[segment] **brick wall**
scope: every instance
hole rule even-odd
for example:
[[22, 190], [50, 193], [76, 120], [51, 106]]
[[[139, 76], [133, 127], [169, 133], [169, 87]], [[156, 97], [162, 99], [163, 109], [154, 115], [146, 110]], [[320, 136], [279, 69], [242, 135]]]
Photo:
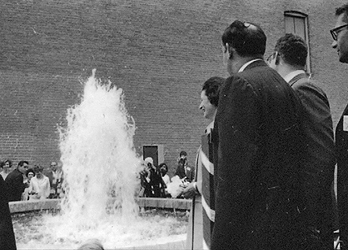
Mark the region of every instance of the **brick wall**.
[[10, 158], [16, 162], [24, 159], [47, 166], [51, 160], [59, 159], [57, 125], [63, 125], [67, 108], [79, 102], [79, 96], [84, 88], [78, 81], [90, 75], [93, 68], [97, 69], [97, 77], [110, 80], [124, 90], [127, 111], [134, 117], [137, 129], [134, 139], [136, 150], [141, 154], [141, 146], [145, 144], [164, 144], [166, 162], [173, 168], [180, 151], [185, 149], [189, 155], [189, 161], [193, 164], [201, 133], [207, 124], [198, 108], [201, 84], [210, 77], [216, 75], [227, 77], [226, 68], [222, 64], [220, 38], [223, 29], [235, 19], [248, 20], [261, 24], [268, 37], [267, 54], [271, 51], [275, 42], [284, 32], [284, 23], [283, 14], [285, 10], [297, 10], [308, 14], [310, 33], [313, 78], [321, 81], [321, 85], [330, 98], [335, 124], [345, 103], [348, 89], [344, 83], [346, 78], [345, 66], [338, 63], [336, 53], [330, 48], [331, 38], [328, 30], [335, 24], [334, 8], [343, 2], [338, 0], [286, 1], [272, 0], [264, 1], [242, 0], [234, 1], [202, 0], [185, 1], [161, 0], [140, 1], [136, 0], [72, 1], [34, 0], [0, 0], [1, 5], [0, 56], [1, 119], [0, 126], [0, 159]]

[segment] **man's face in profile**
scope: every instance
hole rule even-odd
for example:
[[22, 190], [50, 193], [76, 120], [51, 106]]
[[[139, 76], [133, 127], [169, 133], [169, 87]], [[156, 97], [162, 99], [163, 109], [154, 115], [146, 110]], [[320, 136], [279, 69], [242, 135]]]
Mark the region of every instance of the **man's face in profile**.
[[335, 33], [337, 36], [337, 41], [333, 41], [332, 47], [337, 50], [339, 61], [343, 63], [348, 63], [348, 27], [343, 25], [347, 25], [347, 18], [344, 12], [342, 14], [338, 16], [337, 21], [335, 27]]
[[25, 173], [28, 168], [29, 167], [27, 163], [24, 163], [21, 167], [20, 165], [18, 169], [21, 173]]

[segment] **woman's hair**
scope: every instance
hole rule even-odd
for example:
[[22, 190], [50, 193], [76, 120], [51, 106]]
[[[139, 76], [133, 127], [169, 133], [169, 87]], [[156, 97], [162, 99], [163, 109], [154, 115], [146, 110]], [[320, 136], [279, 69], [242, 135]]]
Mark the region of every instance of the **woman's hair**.
[[4, 165], [8, 162], [10, 167], [12, 167], [12, 161], [8, 159], [4, 161]]
[[27, 178], [29, 173], [33, 173], [34, 177], [35, 175], [35, 173], [33, 169], [28, 169], [25, 174]]
[[224, 78], [215, 76], [210, 78], [206, 81], [204, 83], [202, 87], [202, 91], [205, 91], [205, 95], [206, 95], [210, 103], [216, 107], [218, 107], [220, 86], [221, 87], [224, 84], [225, 80]]

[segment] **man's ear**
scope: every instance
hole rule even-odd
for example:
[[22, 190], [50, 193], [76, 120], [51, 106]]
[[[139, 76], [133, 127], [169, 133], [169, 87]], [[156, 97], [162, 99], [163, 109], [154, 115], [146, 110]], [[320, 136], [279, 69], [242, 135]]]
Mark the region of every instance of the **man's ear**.
[[234, 51], [234, 47], [233, 49], [230, 45], [229, 47], [229, 44], [226, 44], [227, 51], [228, 53], [228, 57], [230, 60], [233, 59]]
[[275, 52], [275, 65], [279, 65], [280, 63], [280, 54], [277, 52]]

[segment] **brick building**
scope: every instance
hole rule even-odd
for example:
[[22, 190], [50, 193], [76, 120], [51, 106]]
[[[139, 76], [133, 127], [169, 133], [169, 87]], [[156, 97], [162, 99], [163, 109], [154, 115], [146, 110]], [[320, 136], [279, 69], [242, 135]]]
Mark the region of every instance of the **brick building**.
[[0, 159], [10, 158], [15, 162], [24, 159], [47, 166], [51, 160], [59, 159], [57, 124], [64, 126], [67, 107], [79, 102], [83, 87], [79, 80], [89, 76], [93, 67], [97, 69], [97, 77], [110, 80], [124, 91], [127, 111], [134, 118], [137, 129], [134, 139], [135, 149], [141, 156], [144, 146], [159, 145], [159, 161], [166, 161], [170, 167], [174, 169], [179, 151], [184, 150], [189, 154], [188, 160], [193, 164], [200, 137], [206, 123], [198, 108], [201, 84], [210, 77], [217, 75], [227, 77], [226, 69], [222, 64], [220, 37], [224, 28], [235, 19], [255, 22], [261, 25], [268, 38], [266, 55], [270, 54], [277, 39], [291, 29], [305, 37], [310, 47], [310, 57], [308, 68], [313, 78], [320, 81], [330, 100], [335, 125], [347, 101], [346, 66], [339, 63], [336, 52], [330, 47], [332, 41], [328, 30], [335, 25], [334, 9], [346, 1], [336, 0], [229, 0], [194, 0], [190, 1], [154, 0], [144, 1], [126, 0], [0, 0], [0, 86], [1, 90]]

